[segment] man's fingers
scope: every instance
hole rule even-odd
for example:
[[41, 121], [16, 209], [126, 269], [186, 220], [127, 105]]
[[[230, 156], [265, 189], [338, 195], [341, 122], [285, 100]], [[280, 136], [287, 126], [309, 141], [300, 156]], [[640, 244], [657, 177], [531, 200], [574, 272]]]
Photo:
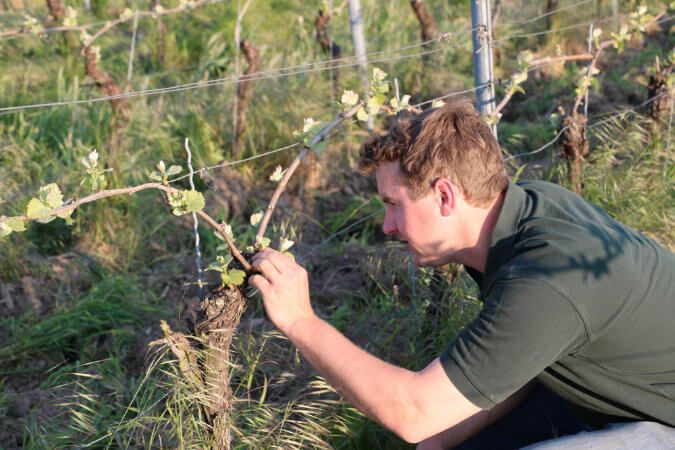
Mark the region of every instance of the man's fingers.
[[255, 261], [259, 254], [261, 258], [269, 260], [272, 263], [279, 273], [282, 273], [293, 266], [296, 265], [295, 261], [291, 258], [271, 248], [268, 248], [255, 255], [254, 260]]
[[264, 295], [267, 290], [270, 286], [269, 282], [264, 276], [255, 274], [249, 277], [248, 284], [256, 288]]
[[279, 270], [275, 266], [268, 258], [264, 258], [257, 263], [257, 265], [261, 273], [270, 281], [272, 281], [278, 278], [280, 274]]

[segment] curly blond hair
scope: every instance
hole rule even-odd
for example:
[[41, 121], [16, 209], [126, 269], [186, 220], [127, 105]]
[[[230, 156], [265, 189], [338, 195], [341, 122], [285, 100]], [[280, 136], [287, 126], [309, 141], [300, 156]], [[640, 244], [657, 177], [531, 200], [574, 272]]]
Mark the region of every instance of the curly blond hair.
[[364, 175], [378, 168], [383, 161], [399, 162], [401, 171], [414, 199], [418, 199], [426, 194], [438, 178], [444, 177], [460, 188], [467, 202], [478, 207], [486, 206], [506, 189], [509, 181], [500, 148], [488, 125], [483, 121], [469, 100], [462, 100], [440, 107], [424, 111], [398, 123], [386, 134], [374, 138], [363, 145], [360, 151], [359, 171]]

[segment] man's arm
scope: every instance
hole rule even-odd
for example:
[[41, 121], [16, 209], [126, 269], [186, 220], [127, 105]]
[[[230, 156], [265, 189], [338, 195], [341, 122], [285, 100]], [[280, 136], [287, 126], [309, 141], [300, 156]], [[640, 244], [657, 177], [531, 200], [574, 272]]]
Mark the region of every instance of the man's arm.
[[523, 400], [529, 396], [536, 382], [530, 382], [508, 398], [489, 410], [483, 410], [464, 421], [425, 440], [419, 443], [417, 447], [418, 450], [437, 450], [451, 448], [465, 441], [480, 431], [494, 423], [519, 405]]
[[417, 373], [391, 365], [369, 354], [355, 345], [334, 328], [313, 313], [310, 303], [306, 271], [289, 258], [273, 250], [266, 250], [254, 256], [253, 265], [263, 273], [265, 277], [258, 275], [251, 277], [250, 283], [261, 291], [268, 316], [280, 330], [291, 340], [314, 367], [350, 402], [372, 419], [387, 427], [408, 442], [417, 442], [462, 423], [482, 410], [467, 400], [455, 387], [446, 374], [439, 360], [434, 360], [427, 368]]

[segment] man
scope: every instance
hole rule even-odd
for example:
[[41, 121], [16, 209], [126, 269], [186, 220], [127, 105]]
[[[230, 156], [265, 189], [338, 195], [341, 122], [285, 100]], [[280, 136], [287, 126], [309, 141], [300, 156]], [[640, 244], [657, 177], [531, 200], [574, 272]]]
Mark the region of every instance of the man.
[[[313, 312], [309, 296], [307, 274], [302, 267], [276, 251], [266, 250], [254, 256], [253, 265], [263, 274], [251, 277], [250, 283], [261, 291], [268, 317], [292, 341], [315, 368], [353, 405], [409, 442], [422, 442], [421, 448], [444, 448], [462, 443], [469, 448], [517, 448], [562, 435], [595, 430], [613, 422], [610, 428], [562, 439], [594, 439], [600, 447], [621, 447], [621, 438], [651, 446], [675, 446], [675, 330], [675, 255], [645, 236], [618, 223], [596, 207], [557, 185], [543, 182], [509, 183], [498, 143], [471, 105], [465, 102], [423, 112], [396, 125], [388, 134], [365, 145], [361, 152], [360, 170], [376, 172], [379, 195], [387, 206], [383, 230], [407, 243], [417, 266], [438, 266], [453, 262], [462, 263], [480, 288], [484, 305], [477, 318], [429, 366], [417, 373], [390, 365], [361, 350]], [[601, 441], [600, 434], [609, 432], [610, 441]], [[637, 436], [650, 436], [652, 441], [639, 441]]]

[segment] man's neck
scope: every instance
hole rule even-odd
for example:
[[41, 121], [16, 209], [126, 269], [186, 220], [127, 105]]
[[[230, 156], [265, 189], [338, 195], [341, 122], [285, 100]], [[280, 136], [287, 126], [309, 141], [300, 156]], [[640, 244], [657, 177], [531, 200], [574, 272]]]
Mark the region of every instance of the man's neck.
[[469, 244], [464, 255], [463, 254], [461, 263], [478, 271], [484, 273], [490, 247], [491, 237], [501, 211], [505, 194], [501, 193], [490, 205], [484, 208], [478, 208], [472, 207], [466, 224], [467, 240]]

